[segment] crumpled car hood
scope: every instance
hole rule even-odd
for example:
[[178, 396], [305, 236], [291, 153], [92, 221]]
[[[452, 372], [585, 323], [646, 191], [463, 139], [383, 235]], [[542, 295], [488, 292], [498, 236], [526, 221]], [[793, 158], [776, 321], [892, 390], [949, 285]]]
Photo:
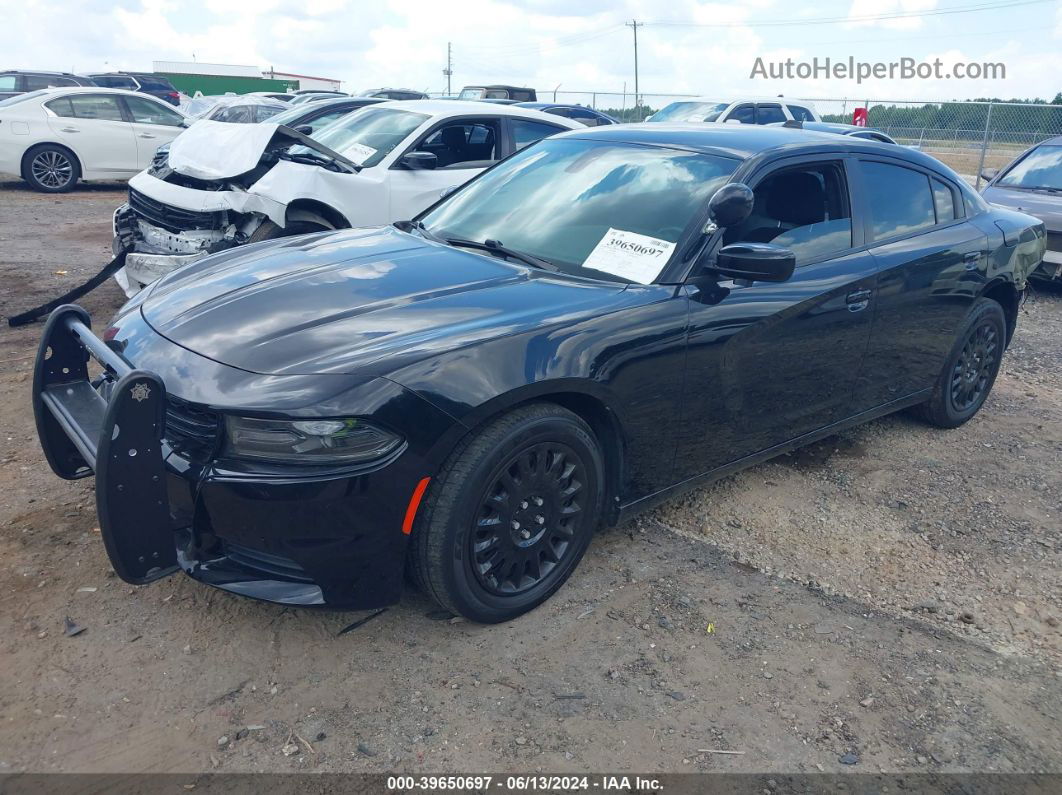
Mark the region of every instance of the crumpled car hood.
[[185, 348], [213, 360], [252, 372], [279, 375], [337, 373], [379, 375], [434, 353], [619, 308], [624, 285], [568, 279], [439, 244], [387, 227], [315, 234], [236, 248], [187, 266], [161, 279], [140, 307], [144, 318], [158, 333]]
[[203, 120], [194, 124], [171, 142], [169, 151], [168, 164], [173, 171], [196, 179], [211, 180], [227, 179], [241, 175], [255, 168], [266, 151], [299, 144], [309, 147], [340, 163], [349, 171], [357, 171], [357, 164], [308, 137], [286, 126], [274, 123], [240, 124]]

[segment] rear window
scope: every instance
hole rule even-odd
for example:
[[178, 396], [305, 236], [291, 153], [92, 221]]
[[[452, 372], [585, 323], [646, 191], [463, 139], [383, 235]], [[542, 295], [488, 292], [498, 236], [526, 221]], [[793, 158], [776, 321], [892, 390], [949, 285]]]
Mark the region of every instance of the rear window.
[[167, 80], [159, 78], [142, 76], [138, 76], [137, 79], [140, 82], [142, 89], [152, 91], [173, 91], [174, 89], [171, 83]]
[[780, 104], [762, 104], [757, 107], [756, 123], [762, 125], [785, 122], [786, 118]]
[[869, 207], [873, 238], [877, 240], [912, 234], [935, 225], [936, 216], [929, 178], [923, 173], [899, 166], [884, 163], [862, 161], [860, 165], [864, 175], [864, 181], [869, 189]]
[[801, 105], [787, 104], [787, 108], [795, 120], [800, 121], [815, 121], [814, 114], [807, 108]]
[[0, 101], [0, 107], [5, 107], [13, 105], [43, 96], [49, 93], [45, 90], [38, 90], [30, 92], [19, 94]]
[[135, 89], [136, 83], [132, 78], [125, 76], [101, 75], [93, 77], [93, 81], [98, 85], [102, 87], [128, 89]]
[[956, 210], [954, 195], [950, 187], [942, 181], [937, 179], [932, 179], [932, 186], [937, 216], [937, 223], [946, 223], [958, 217]]
[[112, 95], [76, 94], [59, 98], [44, 104], [58, 116], [92, 120], [124, 121], [116, 96]]

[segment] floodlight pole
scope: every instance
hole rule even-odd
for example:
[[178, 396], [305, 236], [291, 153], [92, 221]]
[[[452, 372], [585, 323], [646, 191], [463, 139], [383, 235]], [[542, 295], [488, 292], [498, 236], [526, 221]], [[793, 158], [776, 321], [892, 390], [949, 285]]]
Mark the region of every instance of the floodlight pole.
[[637, 116], [640, 105], [639, 88], [638, 40], [637, 42], [637, 30], [640, 24], [637, 20], [633, 20], [629, 23], [625, 23], [627, 26], [632, 27], [633, 33], [634, 54], [635, 100], [635, 113]]

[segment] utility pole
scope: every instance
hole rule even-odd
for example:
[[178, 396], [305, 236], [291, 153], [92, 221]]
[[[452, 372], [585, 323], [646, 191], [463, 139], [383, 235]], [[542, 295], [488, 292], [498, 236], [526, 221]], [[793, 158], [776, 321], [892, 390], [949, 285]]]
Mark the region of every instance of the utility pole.
[[447, 79], [447, 96], [451, 95], [452, 58], [452, 46], [450, 42], [447, 43], [447, 65], [443, 72]]
[[[636, 116], [640, 113], [639, 109], [640, 105], [639, 88], [638, 44], [637, 39], [637, 28], [645, 23], [640, 23], [636, 20], [633, 20], [629, 23], [625, 23], [627, 26], [632, 27], [633, 32], [634, 52], [634, 66], [635, 88], [634, 96], [635, 102], [635, 112]], [[640, 119], [635, 120], [640, 121]]]

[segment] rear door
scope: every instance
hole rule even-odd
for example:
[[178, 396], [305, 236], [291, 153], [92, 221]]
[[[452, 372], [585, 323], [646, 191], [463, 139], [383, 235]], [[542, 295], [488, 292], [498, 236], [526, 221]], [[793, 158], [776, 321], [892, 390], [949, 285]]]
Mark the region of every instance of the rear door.
[[92, 172], [97, 178], [126, 176], [140, 170], [136, 140], [132, 125], [125, 116], [117, 94], [76, 93], [56, 98], [45, 103], [45, 107], [49, 110], [48, 125], [59, 142], [69, 146], [77, 155], [85, 172]]
[[400, 156], [389, 169], [391, 218], [399, 220], [411, 218], [438, 200], [449, 188], [461, 185], [507, 154], [502, 120], [497, 116], [478, 116], [462, 118], [451, 118], [436, 124], [423, 133], [404, 152], [428, 152], [436, 155], [438, 166], [434, 169], [410, 169], [402, 165]]
[[857, 394], [861, 406], [868, 409], [901, 399], [932, 386], [953, 343], [963, 318], [986, 281], [988, 237], [967, 221], [958, 187], [933, 172], [899, 160], [867, 156], [858, 161], [862, 192], [866, 195], [865, 234], [879, 271], [873, 331], [866, 364]]
[[128, 113], [136, 140], [139, 170], [148, 168], [158, 148], [171, 141], [184, 130], [184, 117], [158, 101], [140, 97], [122, 96], [121, 100]]
[[851, 162], [840, 155], [785, 160], [750, 180], [756, 196], [754, 213], [739, 227], [728, 230], [721, 243], [756, 242], [780, 245], [794, 251], [798, 264], [790, 280], [778, 283], [693, 278], [685, 287], [690, 298], [690, 327], [684, 421], [687, 436], [680, 444], [675, 473], [678, 480], [699, 475], [841, 421], [852, 414], [852, 393], [862, 366], [871, 327], [875, 262], [864, 246], [859, 207], [849, 191]]

